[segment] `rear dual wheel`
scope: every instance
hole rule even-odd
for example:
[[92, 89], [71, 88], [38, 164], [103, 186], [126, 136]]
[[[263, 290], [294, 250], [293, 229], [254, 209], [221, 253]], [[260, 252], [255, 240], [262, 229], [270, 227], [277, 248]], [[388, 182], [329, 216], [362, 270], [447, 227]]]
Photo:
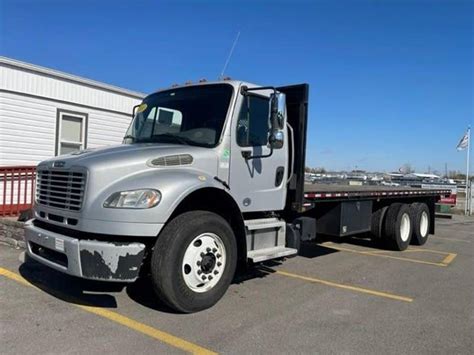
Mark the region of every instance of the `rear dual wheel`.
[[413, 226], [413, 233], [411, 243], [417, 245], [421, 245], [425, 244], [428, 239], [430, 228], [430, 214], [428, 206], [424, 203], [412, 203], [410, 207], [411, 218]]
[[410, 243], [412, 236], [412, 227], [410, 205], [399, 203], [394, 203], [389, 206], [387, 211], [384, 223], [384, 233], [385, 241], [389, 248], [400, 251], [406, 250]]
[[[394, 203], [389, 206], [385, 213], [374, 213], [374, 217], [386, 215], [377, 221], [373, 221], [374, 224], [372, 234], [379, 229], [376, 228], [378, 225], [383, 232], [383, 236], [387, 245], [392, 249], [401, 251], [406, 249], [410, 243], [417, 245], [423, 245], [427, 241], [430, 229], [430, 212], [428, 206], [424, 203], [417, 202], [410, 204]], [[384, 211], [383, 209], [378, 211]]]
[[370, 234], [373, 241], [379, 241], [383, 238], [384, 232], [384, 222], [387, 210], [388, 210], [388, 206], [384, 206], [376, 210], [372, 213], [371, 222], [371, 230]]

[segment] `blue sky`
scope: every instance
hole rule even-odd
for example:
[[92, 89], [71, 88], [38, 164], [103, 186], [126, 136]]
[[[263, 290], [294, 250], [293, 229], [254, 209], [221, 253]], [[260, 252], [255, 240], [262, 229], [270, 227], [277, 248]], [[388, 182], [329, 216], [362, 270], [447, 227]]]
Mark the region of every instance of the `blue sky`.
[[332, 169], [363, 169], [385, 171], [397, 170], [403, 163], [409, 163], [419, 171], [435, 170], [444, 171], [444, 164], [448, 163], [448, 170], [465, 170], [465, 152], [456, 152], [456, 145], [473, 119], [473, 2], [465, 1], [243, 1], [239, 2], [221, 1], [162, 2], [156, 1], [49, 1], [0, 0], [0, 54], [6, 56], [143, 92], [148, 92], [177, 83], [203, 78], [214, 79], [218, 77], [237, 32], [242, 31], [226, 74], [233, 78], [274, 85], [308, 82], [311, 88], [310, 99], [307, 164]]

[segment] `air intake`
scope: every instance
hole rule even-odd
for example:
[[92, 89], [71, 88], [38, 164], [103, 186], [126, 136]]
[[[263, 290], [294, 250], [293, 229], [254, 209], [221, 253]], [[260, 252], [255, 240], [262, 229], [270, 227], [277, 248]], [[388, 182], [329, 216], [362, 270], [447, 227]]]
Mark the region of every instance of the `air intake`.
[[188, 165], [192, 164], [193, 160], [192, 156], [188, 154], [181, 154], [179, 155], [173, 155], [162, 157], [156, 158], [151, 161], [151, 165], [156, 166], [175, 166]]

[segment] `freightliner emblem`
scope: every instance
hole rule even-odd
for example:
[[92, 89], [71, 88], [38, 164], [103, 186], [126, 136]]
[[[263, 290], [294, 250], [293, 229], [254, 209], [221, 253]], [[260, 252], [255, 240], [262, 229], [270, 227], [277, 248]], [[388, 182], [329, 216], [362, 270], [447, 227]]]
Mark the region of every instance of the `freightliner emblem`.
[[53, 162], [53, 167], [57, 168], [61, 168], [65, 166], [66, 162], [64, 161], [57, 161]]

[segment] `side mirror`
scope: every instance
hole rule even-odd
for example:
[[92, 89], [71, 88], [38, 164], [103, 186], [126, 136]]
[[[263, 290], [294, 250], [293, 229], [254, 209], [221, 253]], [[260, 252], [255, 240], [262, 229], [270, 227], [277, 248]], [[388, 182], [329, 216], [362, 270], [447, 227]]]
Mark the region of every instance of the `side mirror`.
[[132, 114], [132, 118], [134, 118], [135, 117], [137, 113], [139, 108], [141, 105], [139, 104], [140, 105], [136, 105], [133, 107]]
[[127, 130], [126, 134], [123, 139], [122, 144], [131, 144], [134, 142], [135, 138], [133, 134], [134, 129], [133, 128], [137, 123], [135, 119], [138, 113], [142, 112], [145, 107], [146, 109], [146, 103], [145, 105], [144, 103], [133, 106], [132, 113], [132, 120], [130, 125], [128, 129]]
[[269, 137], [269, 143], [272, 148], [278, 149], [283, 147], [284, 139], [284, 134], [282, 130], [284, 127], [284, 122], [286, 114], [286, 94], [274, 92], [270, 97], [270, 119], [271, 127]]
[[280, 129], [280, 130], [284, 128], [284, 121], [286, 114], [286, 95], [282, 93], [272, 93], [270, 97], [271, 107], [271, 122], [272, 130]]
[[269, 138], [269, 142], [270, 146], [274, 149], [279, 149], [283, 147], [284, 143], [284, 135], [283, 131], [279, 130], [272, 133], [271, 134]]
[[[285, 125], [286, 109], [286, 95], [282, 93], [278, 93], [274, 87], [263, 87], [249, 88], [245, 86], [242, 86], [241, 91], [242, 95], [247, 99], [247, 108], [249, 111], [249, 100], [248, 93], [249, 91], [264, 90], [271, 90], [274, 92], [270, 95], [269, 110], [269, 116], [266, 118], [270, 120], [270, 127], [268, 131], [268, 144], [270, 148], [270, 152], [268, 154], [252, 156], [249, 151], [242, 151], [242, 155], [247, 161], [253, 159], [270, 157], [273, 153], [274, 149], [282, 148], [284, 144], [284, 133], [283, 129]], [[246, 133], [243, 126], [243, 129], [238, 132], [238, 136], [242, 136]]]

